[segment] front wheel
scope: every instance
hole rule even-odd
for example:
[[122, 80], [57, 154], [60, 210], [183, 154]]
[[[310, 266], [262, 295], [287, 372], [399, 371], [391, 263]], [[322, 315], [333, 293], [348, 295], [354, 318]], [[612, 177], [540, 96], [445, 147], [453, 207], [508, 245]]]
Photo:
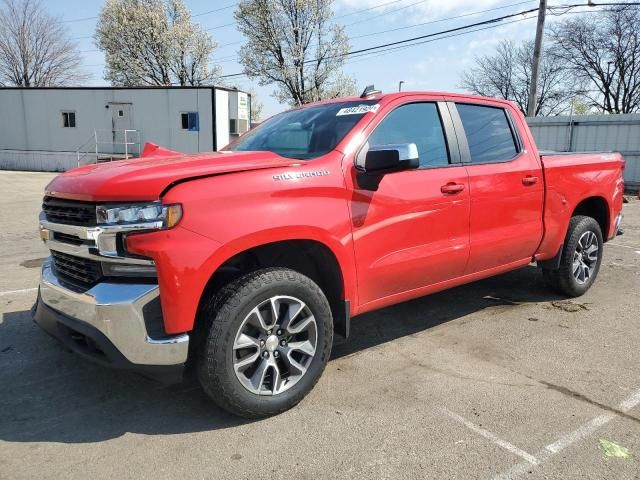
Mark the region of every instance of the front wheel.
[[272, 268], [256, 271], [238, 279], [220, 291], [205, 310], [211, 325], [198, 359], [198, 374], [201, 385], [210, 398], [221, 407], [239, 416], [254, 418], [276, 414], [293, 407], [309, 393], [323, 372], [330, 355], [333, 337], [333, 326], [330, 306], [323, 292], [311, 279], [293, 270]]
[[576, 216], [571, 219], [563, 250], [559, 268], [555, 270], [543, 269], [543, 275], [547, 284], [557, 292], [572, 297], [576, 297], [585, 293], [595, 281], [601, 264], [603, 251], [603, 239], [601, 229], [597, 221], [591, 217], [581, 216]]

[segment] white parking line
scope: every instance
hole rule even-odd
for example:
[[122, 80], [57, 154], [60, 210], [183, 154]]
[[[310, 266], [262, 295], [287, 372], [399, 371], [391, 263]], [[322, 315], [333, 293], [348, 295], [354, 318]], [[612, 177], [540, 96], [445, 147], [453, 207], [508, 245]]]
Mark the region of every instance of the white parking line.
[[581, 439], [591, 434], [604, 425], [613, 419], [616, 415], [612, 413], [608, 413], [596, 417], [572, 432], [569, 433], [561, 437], [556, 441], [546, 446], [545, 449], [554, 454], [559, 452], [570, 446]]
[[619, 408], [622, 412], [627, 413], [634, 408], [640, 404], [640, 389], [639, 389], [627, 399], [620, 403]]
[[[546, 446], [539, 452], [535, 456], [539, 465], [547, 461], [557, 453], [569, 447], [577, 442], [593, 433], [598, 429], [618, 416], [614, 413], [607, 413], [596, 417], [582, 425], [575, 430], [564, 435], [554, 442]], [[494, 480], [509, 480], [514, 479], [530, 471], [532, 467], [530, 463], [520, 462], [505, 472], [495, 477]], [[618, 409], [625, 414], [640, 404], [640, 389], [637, 389], [626, 399], [618, 405]]]
[[478, 426], [459, 415], [443, 407], [442, 411], [455, 420], [466, 426], [466, 427], [504, 449], [524, 459], [530, 464], [537, 465], [538, 461], [534, 456], [520, 449], [514, 445], [506, 441], [501, 439], [491, 432]]
[[633, 250], [637, 252], [639, 247], [635, 246], [626, 245], [609, 242], [605, 245], [609, 245], [618, 247], [625, 248]]
[[36, 292], [39, 289], [35, 288], [26, 288], [28, 289], [23, 289], [10, 291], [0, 292], [0, 296], [4, 296], [9, 295], [24, 293]]

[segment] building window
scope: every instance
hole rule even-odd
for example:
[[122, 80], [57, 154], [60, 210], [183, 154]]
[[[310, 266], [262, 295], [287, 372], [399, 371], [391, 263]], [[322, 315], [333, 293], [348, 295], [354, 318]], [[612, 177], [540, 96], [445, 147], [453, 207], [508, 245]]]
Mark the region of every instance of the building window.
[[124, 117], [124, 111], [122, 110], [118, 110], [118, 117]]
[[64, 128], [75, 128], [76, 126], [76, 115], [74, 111], [63, 111], [62, 113], [63, 125]]
[[198, 112], [186, 112], [181, 114], [181, 127], [183, 130], [194, 131], [199, 131], [199, 123]]

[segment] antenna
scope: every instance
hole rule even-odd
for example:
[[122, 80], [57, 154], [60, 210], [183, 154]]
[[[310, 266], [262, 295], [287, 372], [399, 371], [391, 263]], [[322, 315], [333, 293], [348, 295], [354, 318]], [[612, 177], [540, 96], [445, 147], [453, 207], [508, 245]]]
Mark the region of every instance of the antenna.
[[375, 88], [376, 87], [372, 84], [373, 85], [368, 85], [364, 90], [360, 96], [360, 98], [366, 98], [373, 95], [382, 93], [382, 91]]

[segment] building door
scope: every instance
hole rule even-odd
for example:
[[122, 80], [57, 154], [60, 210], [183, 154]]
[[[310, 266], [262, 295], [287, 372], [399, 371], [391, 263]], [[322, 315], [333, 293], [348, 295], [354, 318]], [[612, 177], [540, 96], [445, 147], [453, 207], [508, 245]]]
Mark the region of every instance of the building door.
[[126, 103], [110, 102], [109, 106], [112, 116], [112, 129], [111, 133], [112, 153], [117, 154], [138, 154], [137, 136], [137, 132], [133, 132], [132, 111], [132, 103]]

